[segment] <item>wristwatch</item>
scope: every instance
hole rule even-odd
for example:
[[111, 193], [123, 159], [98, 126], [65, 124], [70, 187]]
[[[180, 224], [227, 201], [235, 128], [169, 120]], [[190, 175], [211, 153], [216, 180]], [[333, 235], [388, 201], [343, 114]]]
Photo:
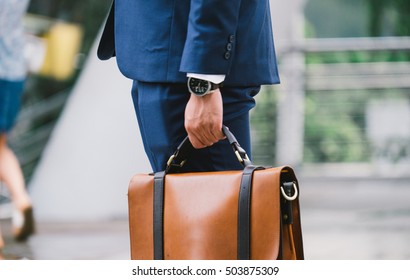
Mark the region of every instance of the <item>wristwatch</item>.
[[216, 84], [209, 81], [195, 78], [189, 76], [188, 81], [188, 88], [189, 92], [196, 95], [197, 96], [204, 96], [221, 87], [221, 84]]

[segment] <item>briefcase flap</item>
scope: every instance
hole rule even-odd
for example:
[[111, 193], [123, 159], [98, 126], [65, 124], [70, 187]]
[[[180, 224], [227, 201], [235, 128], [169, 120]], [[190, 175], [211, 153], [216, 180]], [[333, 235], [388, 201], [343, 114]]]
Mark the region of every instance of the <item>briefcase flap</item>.
[[[238, 198], [240, 185], [243, 171], [220, 171], [216, 172], [186, 173], [180, 174], [167, 174], [165, 178], [163, 228], [164, 234], [163, 240], [164, 259], [173, 260], [200, 259], [225, 260], [237, 258], [238, 246]], [[250, 259], [277, 259], [279, 253], [281, 224], [280, 209], [280, 184], [282, 167], [254, 171], [251, 195], [250, 226]], [[130, 183], [129, 190], [129, 210], [131, 249], [131, 259], [154, 259], [153, 220], [153, 202], [154, 176], [144, 174], [134, 176]]]

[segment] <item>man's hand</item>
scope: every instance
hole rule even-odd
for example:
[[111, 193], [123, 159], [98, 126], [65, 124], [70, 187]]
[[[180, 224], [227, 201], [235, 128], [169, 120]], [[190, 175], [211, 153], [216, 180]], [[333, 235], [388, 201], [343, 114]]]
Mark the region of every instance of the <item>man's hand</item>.
[[219, 89], [218, 89], [211, 93], [201, 97], [192, 94], [187, 104], [185, 111], [185, 128], [188, 134], [188, 136], [194, 148], [198, 149], [207, 147], [212, 145], [225, 137], [222, 131], [223, 105], [221, 93]]

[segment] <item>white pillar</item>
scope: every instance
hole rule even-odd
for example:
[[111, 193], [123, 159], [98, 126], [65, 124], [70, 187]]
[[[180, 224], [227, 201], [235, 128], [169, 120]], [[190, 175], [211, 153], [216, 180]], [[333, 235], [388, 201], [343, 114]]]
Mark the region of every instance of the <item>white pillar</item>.
[[144, 152], [132, 103], [131, 92], [131, 81], [122, 76], [117, 67], [115, 59], [105, 62], [99, 61], [96, 56], [96, 44], [91, 51], [86, 65], [73, 90], [58, 121], [34, 174], [29, 187], [33, 201], [35, 214], [38, 220], [57, 221], [103, 220], [115, 218], [126, 218], [128, 213], [127, 202], [127, 192], [129, 180], [134, 173], [147, 173], [151, 171], [148, 161]]
[[273, 21], [273, 25], [278, 53], [278, 58], [280, 62], [279, 71], [281, 79], [281, 83], [277, 88], [279, 95], [277, 123], [277, 137], [276, 152], [277, 164], [288, 164], [296, 167], [300, 166], [303, 160], [304, 118], [305, 87], [304, 86], [305, 58], [303, 53], [297, 52], [290, 52], [289, 48], [303, 41], [304, 37], [304, 7], [307, 0], [289, 0], [285, 2], [278, 0], [271, 0], [271, 6]]

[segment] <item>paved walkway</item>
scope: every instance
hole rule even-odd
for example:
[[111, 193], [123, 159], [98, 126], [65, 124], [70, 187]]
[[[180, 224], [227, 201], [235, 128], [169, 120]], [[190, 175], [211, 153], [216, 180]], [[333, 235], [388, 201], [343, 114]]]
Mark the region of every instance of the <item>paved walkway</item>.
[[10, 219], [2, 221], [2, 228], [3, 234], [6, 238], [6, 246], [3, 251], [3, 254], [6, 259], [26, 259], [49, 260], [122, 260], [129, 259], [129, 249], [128, 226], [126, 220], [116, 221], [109, 221], [101, 223], [41, 223], [37, 224], [37, 233], [33, 236], [25, 243], [16, 243], [11, 236]]
[[[346, 259], [352, 260], [369, 259], [373, 260], [382, 259], [410, 259], [410, 178], [404, 179], [380, 179], [340, 178], [300, 178], [302, 201], [302, 221], [306, 259], [329, 259], [333, 260]], [[15, 243], [11, 237], [10, 220], [4, 219], [0, 221], [7, 245], [3, 253], [6, 259], [25, 259], [66, 260], [77, 259], [84, 260], [93, 259], [124, 260], [129, 259], [129, 247], [128, 226], [126, 220], [84, 223], [41, 223], [37, 224], [38, 232], [26, 243]]]
[[305, 186], [302, 190], [302, 215], [305, 249], [307, 257], [313, 259], [340, 259], [349, 260], [353, 259], [390, 260], [410, 260], [410, 178], [376, 178], [372, 179], [364, 178], [306, 178], [302, 178], [301, 185]]

